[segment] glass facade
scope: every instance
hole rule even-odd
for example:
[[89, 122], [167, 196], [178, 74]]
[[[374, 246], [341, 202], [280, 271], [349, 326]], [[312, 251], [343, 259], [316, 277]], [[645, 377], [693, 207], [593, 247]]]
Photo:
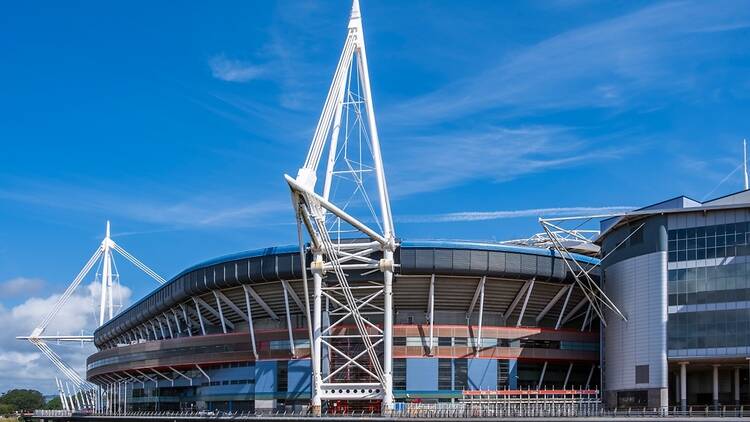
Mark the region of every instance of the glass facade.
[[691, 228], [668, 230], [668, 262], [674, 262], [750, 255], [750, 246], [747, 241], [750, 236], [748, 222], [733, 223]]
[[[741, 347], [750, 345], [750, 310], [744, 305], [731, 302], [750, 301], [750, 259], [734, 258], [725, 264], [668, 270], [668, 304], [670, 308], [667, 332], [668, 349], [675, 350]], [[719, 258], [743, 257], [750, 255], [749, 234], [750, 225], [747, 221], [734, 223], [682, 229], [668, 230], [668, 262], [675, 262]]]
[[675, 313], [669, 315], [667, 340], [669, 349], [690, 349], [734, 347], [747, 346], [750, 342], [750, 309], [738, 309], [732, 310]]
[[731, 302], [750, 300], [750, 263], [741, 262], [730, 264], [714, 266], [668, 270], [668, 287], [669, 297], [668, 302], [670, 306], [681, 305], [690, 305]]

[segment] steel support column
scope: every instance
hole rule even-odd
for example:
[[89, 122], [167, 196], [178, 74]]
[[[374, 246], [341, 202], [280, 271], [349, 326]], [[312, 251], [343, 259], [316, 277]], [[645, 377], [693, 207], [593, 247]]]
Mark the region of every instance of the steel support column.
[[718, 408], [719, 404], [719, 369], [720, 365], [716, 364], [712, 364], [712, 402], [713, 406]]
[[687, 411], [687, 387], [686, 372], [686, 368], [689, 362], [680, 362], [680, 404], [682, 411]]
[[296, 352], [294, 342], [292, 323], [290, 311], [289, 306], [289, 296], [286, 283], [282, 282], [282, 286], [284, 302], [286, 317], [287, 328], [289, 341], [290, 352], [292, 357], [296, 357]]
[[322, 347], [321, 329], [322, 313], [322, 274], [321, 274], [323, 262], [321, 251], [315, 251], [312, 264], [313, 286], [313, 335], [312, 354], [311, 358], [312, 364], [312, 388], [311, 403], [313, 416], [320, 416], [322, 401], [321, 397], [322, 393], [321, 387], [322, 385], [321, 361]]
[[384, 281], [384, 323], [383, 330], [384, 352], [383, 373], [384, 371], [384, 386], [383, 409], [386, 416], [393, 408], [392, 358], [393, 344], [393, 298], [392, 283], [393, 273], [392, 269], [393, 257], [393, 250], [387, 249], [383, 251], [384, 261], [392, 265], [383, 271]]
[[434, 347], [434, 306], [435, 284], [435, 274], [431, 274], [428, 301], [428, 319], [430, 324], [429, 331], [429, 354], [432, 355]]
[[249, 332], [251, 340], [251, 344], [254, 358], [257, 362], [258, 356], [256, 345], [255, 334], [252, 315], [252, 309], [250, 301], [250, 296], [248, 291], [243, 284], [243, 289], [244, 293], [246, 306], [247, 310], [247, 319]]
[[735, 367], [733, 372], [734, 378], [734, 398], [735, 404], [736, 406], [740, 405], [740, 369], [739, 367]]
[[535, 281], [535, 277], [530, 280], [530, 284], [526, 292], [526, 294], [524, 300], [516, 325], [516, 327], [520, 327], [526, 310], [529, 299], [533, 290], [534, 285]]

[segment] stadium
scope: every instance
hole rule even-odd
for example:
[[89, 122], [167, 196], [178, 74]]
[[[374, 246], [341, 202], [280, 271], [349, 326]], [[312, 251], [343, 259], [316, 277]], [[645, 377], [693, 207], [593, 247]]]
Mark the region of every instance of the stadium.
[[[27, 338], [71, 380], [57, 383], [66, 410], [122, 414], [146, 411], [202, 411], [241, 412], [300, 411], [315, 415], [354, 412], [390, 413], [411, 405], [464, 405], [470, 401], [506, 402], [517, 407], [559, 405], [561, 410], [597, 408], [600, 401], [599, 328], [605, 306], [619, 313], [599, 287], [597, 246], [581, 241], [580, 233], [543, 225], [547, 237], [498, 243], [440, 240], [412, 241], [396, 236], [375, 118], [359, 4], [354, 0], [345, 44], [307, 156], [295, 177], [285, 175], [296, 217], [298, 244], [237, 253], [192, 266], [167, 281], [110, 239], [109, 224], [102, 244], [42, 323]], [[92, 336], [48, 336], [43, 333], [64, 302], [98, 260], [101, 274], [100, 324]], [[162, 285], [120, 313], [113, 311], [113, 252], [119, 253]], [[98, 351], [87, 358], [85, 378], [63, 362], [45, 342], [50, 341], [93, 341]]]
[[[393, 286], [393, 385], [395, 400], [448, 401], [461, 398], [463, 390], [566, 388], [597, 388], [599, 384], [599, 327], [584, 305], [588, 303], [581, 290], [572, 288], [574, 281], [562, 258], [551, 250], [495, 244], [441, 241], [402, 242], [396, 252], [397, 269]], [[95, 343], [99, 351], [87, 359], [87, 379], [109, 390], [128, 411], [202, 409], [227, 411], [273, 409], [299, 409], [308, 405], [311, 398], [310, 340], [305, 325], [303, 275], [297, 246], [262, 249], [223, 257], [189, 268], [95, 331]], [[356, 354], [363, 349], [352, 324], [336, 325], [330, 347]], [[343, 398], [328, 402], [328, 409], [351, 410], [356, 407], [380, 411], [380, 401], [348, 401]], [[334, 382], [365, 381], [367, 368], [350, 365], [334, 375]], [[340, 365], [344, 355], [323, 350], [324, 369]], [[329, 298], [322, 307], [334, 315], [340, 306]], [[361, 276], [352, 287], [366, 287], [371, 280]], [[598, 260], [580, 255], [576, 258], [593, 266]], [[382, 301], [369, 303], [382, 308]]]
[[[123, 415], [135, 412], [295, 412], [312, 415], [360, 412], [405, 415], [412, 409], [472, 411], [471, 416], [601, 416], [606, 408], [651, 408], [655, 415], [692, 415], [690, 406], [701, 405], [723, 414], [728, 403], [742, 414], [750, 390], [747, 372], [750, 318], [750, 225], [750, 197], [745, 156], [745, 190], [703, 203], [683, 196], [617, 215], [539, 218], [543, 232], [521, 240], [498, 242], [404, 239], [396, 236], [373, 106], [359, 3], [354, 0], [345, 44], [304, 164], [294, 177], [285, 175], [296, 220], [297, 244], [242, 252], [205, 261], [165, 280], [110, 239], [109, 226], [99, 248], [31, 335], [18, 338], [32, 342], [69, 380], [57, 384], [67, 418], [74, 411]], [[92, 336], [45, 336], [49, 323], [97, 261], [101, 270], [100, 324]], [[118, 314], [112, 310], [113, 252], [118, 252], [162, 286]], [[85, 378], [60, 359], [46, 341], [92, 341], [98, 350], [87, 359]], [[591, 221], [600, 223], [599, 231], [581, 228]]]

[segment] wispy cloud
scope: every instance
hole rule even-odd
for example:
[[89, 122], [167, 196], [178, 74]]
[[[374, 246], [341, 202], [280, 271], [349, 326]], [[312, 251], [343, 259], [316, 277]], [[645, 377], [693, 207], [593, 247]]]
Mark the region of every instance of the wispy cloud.
[[239, 60], [227, 58], [223, 53], [210, 58], [208, 63], [213, 76], [218, 79], [229, 82], [245, 82], [263, 77], [267, 72], [266, 66], [251, 63]]
[[603, 207], [569, 207], [541, 208], [517, 210], [485, 211], [467, 211], [450, 213], [403, 216], [397, 218], [397, 222], [408, 223], [439, 223], [470, 222], [505, 219], [536, 217], [555, 217], [584, 215], [605, 214], [616, 214], [626, 212], [637, 208], [630, 206], [607, 206]]
[[397, 168], [398, 172], [390, 173], [394, 194], [400, 196], [443, 189], [475, 180], [507, 181], [524, 175], [582, 164], [595, 158], [599, 160], [621, 157], [629, 151], [629, 147], [592, 147], [592, 141], [579, 138], [573, 131], [563, 127], [543, 126], [533, 126], [513, 128], [493, 126], [468, 130], [445, 131], [440, 134], [398, 138], [392, 142], [398, 145], [398, 154], [383, 153], [391, 168]]
[[648, 105], [653, 101], [638, 101], [645, 97], [652, 99], [659, 93], [688, 93], [699, 96], [701, 91], [694, 88], [702, 76], [696, 62], [720, 56], [725, 50], [721, 44], [703, 38], [699, 32], [714, 32], [744, 28], [750, 19], [750, 9], [741, 2], [673, 2], [649, 6], [629, 14], [575, 29], [552, 37], [534, 45], [503, 57], [497, 62], [484, 65], [485, 70], [416, 98], [388, 111], [387, 117], [390, 121], [408, 125], [426, 125], [459, 118], [485, 111], [499, 109], [515, 115], [530, 115], [540, 111], [592, 107], [616, 108], [629, 107], [643, 103]]
[[242, 201], [242, 194], [222, 191], [218, 191], [210, 194], [194, 193], [151, 195], [119, 190], [112, 187], [97, 189], [51, 182], [27, 182], [10, 188], [0, 188], [0, 200], [8, 201], [53, 209], [72, 211], [82, 213], [100, 213], [112, 218], [122, 217], [136, 222], [152, 224], [177, 229], [193, 229], [223, 227], [247, 227], [271, 223], [266, 217], [275, 216], [291, 209], [288, 200], [275, 199], [255, 200], [249, 197]]

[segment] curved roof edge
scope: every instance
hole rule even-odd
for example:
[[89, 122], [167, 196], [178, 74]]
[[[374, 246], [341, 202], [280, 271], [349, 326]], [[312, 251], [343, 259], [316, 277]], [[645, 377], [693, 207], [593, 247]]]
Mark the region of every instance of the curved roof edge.
[[[561, 254], [554, 250], [525, 246], [521, 246], [487, 242], [452, 240], [404, 240], [400, 242], [399, 248], [410, 249], [430, 248], [441, 249], [472, 250], [507, 252], [550, 257], [562, 258]], [[166, 282], [123, 310], [111, 320], [96, 329], [95, 333], [117, 319], [121, 315], [126, 313], [140, 304], [181, 277], [193, 271], [222, 263], [251, 258], [267, 256], [282, 255], [298, 253], [299, 247], [295, 245], [286, 245], [248, 250], [220, 256], [197, 263], [181, 271]], [[599, 265], [599, 259], [583, 255], [572, 253], [575, 259], [593, 265]]]
[[[558, 252], [552, 249], [540, 248], [529, 246], [510, 245], [498, 243], [473, 241], [447, 240], [405, 240], [400, 243], [400, 247], [413, 248], [435, 248], [458, 249], [471, 249], [495, 251], [521, 253], [545, 256], [563, 257]], [[598, 265], [600, 261], [599, 259], [580, 254], [572, 253], [576, 260], [588, 263], [594, 265]]]

